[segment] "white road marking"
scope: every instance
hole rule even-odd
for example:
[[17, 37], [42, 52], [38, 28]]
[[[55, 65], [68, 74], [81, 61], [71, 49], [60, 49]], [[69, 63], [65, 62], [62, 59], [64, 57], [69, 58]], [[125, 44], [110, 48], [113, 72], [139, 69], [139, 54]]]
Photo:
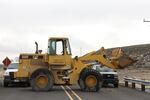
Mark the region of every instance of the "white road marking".
[[69, 86], [65, 86], [79, 99], [77, 100], [83, 100], [72, 90]]
[[61, 87], [65, 92], [69, 98], [70, 100], [74, 100], [73, 99], [71, 96], [62, 85]]

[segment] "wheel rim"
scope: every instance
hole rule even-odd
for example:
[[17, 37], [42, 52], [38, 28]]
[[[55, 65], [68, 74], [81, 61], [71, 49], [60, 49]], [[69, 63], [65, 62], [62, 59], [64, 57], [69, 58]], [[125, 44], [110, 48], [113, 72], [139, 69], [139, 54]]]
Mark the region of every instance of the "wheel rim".
[[39, 75], [41, 76], [37, 76], [36, 80], [36, 84], [39, 88], [43, 88], [47, 86], [48, 84], [48, 77], [45, 75]]
[[88, 75], [90, 76], [87, 76], [85, 81], [87, 86], [91, 88], [95, 86], [96, 86], [97, 82], [97, 78], [93, 75]]

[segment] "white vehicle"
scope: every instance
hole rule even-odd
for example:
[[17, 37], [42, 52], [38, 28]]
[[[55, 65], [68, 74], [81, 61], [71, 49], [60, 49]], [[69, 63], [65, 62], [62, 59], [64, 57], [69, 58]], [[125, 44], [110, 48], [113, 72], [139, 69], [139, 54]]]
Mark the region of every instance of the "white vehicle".
[[109, 84], [113, 84], [115, 88], [117, 88], [119, 83], [118, 77], [118, 73], [113, 70], [113, 69], [103, 66], [99, 65], [101, 64], [95, 64], [97, 65], [93, 65], [93, 69], [97, 70], [98, 71], [99, 71], [103, 78], [103, 86], [105, 86]]
[[10, 84], [15, 82], [17, 81], [13, 79], [10, 74], [14, 72], [17, 72], [18, 70], [18, 63], [11, 63], [8, 67], [4, 73], [4, 87], [6, 87]]

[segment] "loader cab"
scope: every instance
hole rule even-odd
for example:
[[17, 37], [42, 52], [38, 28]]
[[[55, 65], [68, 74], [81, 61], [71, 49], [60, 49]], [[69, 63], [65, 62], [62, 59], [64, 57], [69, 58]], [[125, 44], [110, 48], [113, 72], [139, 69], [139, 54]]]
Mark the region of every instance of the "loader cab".
[[53, 66], [69, 66], [67, 65], [71, 66], [71, 57], [72, 53], [71, 55], [71, 50], [68, 38], [50, 38], [48, 42], [48, 50], [49, 60], [49, 64]]

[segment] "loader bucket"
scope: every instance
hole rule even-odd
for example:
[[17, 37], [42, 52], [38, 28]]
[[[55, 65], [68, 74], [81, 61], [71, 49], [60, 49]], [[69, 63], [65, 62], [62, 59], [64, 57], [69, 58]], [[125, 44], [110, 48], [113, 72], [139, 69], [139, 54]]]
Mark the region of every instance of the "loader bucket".
[[124, 68], [134, 63], [136, 61], [130, 57], [126, 54], [125, 53], [122, 49], [118, 48], [116, 50], [115, 48], [112, 52], [112, 56], [111, 61], [116, 67], [117, 68]]
[[119, 64], [118, 62], [118, 67], [120, 68], [124, 68], [128, 66], [133, 64], [134, 62], [134, 60], [128, 56], [126, 55], [121, 56], [118, 60]]

